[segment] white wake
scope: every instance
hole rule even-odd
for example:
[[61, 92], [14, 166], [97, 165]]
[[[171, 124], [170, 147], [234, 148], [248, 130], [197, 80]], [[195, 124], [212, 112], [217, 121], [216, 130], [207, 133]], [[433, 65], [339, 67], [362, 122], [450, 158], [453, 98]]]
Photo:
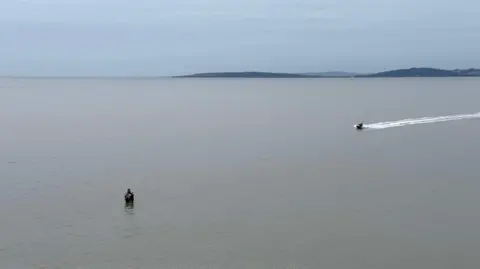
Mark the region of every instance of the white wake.
[[364, 124], [365, 129], [384, 129], [388, 128], [399, 127], [409, 125], [420, 124], [435, 123], [440, 122], [460, 120], [473, 119], [480, 119], [480, 112], [472, 114], [463, 114], [444, 116], [430, 117], [416, 118], [406, 119], [395, 121], [383, 122], [368, 124]]

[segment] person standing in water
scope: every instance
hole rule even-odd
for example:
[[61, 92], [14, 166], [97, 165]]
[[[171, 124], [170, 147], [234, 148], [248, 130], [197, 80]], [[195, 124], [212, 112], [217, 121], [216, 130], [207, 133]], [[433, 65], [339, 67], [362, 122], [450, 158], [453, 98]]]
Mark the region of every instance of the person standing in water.
[[126, 193], [125, 194], [125, 202], [130, 203], [130, 202], [134, 202], [134, 195], [131, 191], [130, 188], [128, 188]]

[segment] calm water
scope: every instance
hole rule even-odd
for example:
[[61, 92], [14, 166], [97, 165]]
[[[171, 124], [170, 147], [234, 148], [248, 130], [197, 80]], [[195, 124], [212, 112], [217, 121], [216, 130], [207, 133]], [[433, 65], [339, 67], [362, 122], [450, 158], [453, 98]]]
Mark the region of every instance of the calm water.
[[[0, 268], [205, 268], [232, 269], [237, 268], [420, 269], [480, 268], [480, 177], [478, 172], [480, 156], [480, 120], [465, 120], [356, 132], [351, 125], [361, 120], [372, 123], [410, 118], [480, 112], [480, 79], [296, 79], [74, 80], [0, 80], [0, 187]], [[134, 208], [124, 208], [123, 194], [128, 187], [137, 194]]]

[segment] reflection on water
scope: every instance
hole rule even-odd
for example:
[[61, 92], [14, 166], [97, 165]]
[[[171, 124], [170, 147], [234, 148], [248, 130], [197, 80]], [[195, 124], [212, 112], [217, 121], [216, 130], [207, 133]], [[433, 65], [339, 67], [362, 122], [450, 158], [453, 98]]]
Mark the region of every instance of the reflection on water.
[[125, 209], [124, 207], [125, 214], [132, 215], [134, 214], [134, 203], [125, 203]]

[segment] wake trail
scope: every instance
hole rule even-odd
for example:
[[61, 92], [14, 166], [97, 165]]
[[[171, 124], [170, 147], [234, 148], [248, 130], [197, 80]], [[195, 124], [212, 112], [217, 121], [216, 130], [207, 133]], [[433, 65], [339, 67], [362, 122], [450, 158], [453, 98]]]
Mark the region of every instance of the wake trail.
[[472, 114], [463, 114], [443, 116], [431, 117], [414, 118], [406, 119], [395, 121], [381, 122], [369, 124], [364, 124], [365, 129], [384, 129], [388, 128], [399, 127], [409, 125], [420, 124], [435, 123], [440, 122], [460, 120], [473, 119], [480, 119], [480, 112]]

